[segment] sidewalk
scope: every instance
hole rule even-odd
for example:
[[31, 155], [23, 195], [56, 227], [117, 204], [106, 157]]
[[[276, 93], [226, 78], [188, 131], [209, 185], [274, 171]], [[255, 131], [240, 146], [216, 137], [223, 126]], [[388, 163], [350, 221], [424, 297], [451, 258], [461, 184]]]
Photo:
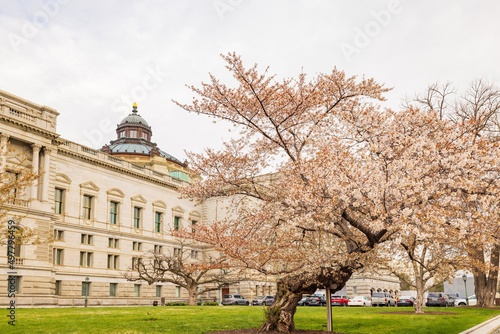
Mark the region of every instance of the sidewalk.
[[500, 316], [497, 316], [478, 325], [460, 333], [458, 334], [500, 334]]

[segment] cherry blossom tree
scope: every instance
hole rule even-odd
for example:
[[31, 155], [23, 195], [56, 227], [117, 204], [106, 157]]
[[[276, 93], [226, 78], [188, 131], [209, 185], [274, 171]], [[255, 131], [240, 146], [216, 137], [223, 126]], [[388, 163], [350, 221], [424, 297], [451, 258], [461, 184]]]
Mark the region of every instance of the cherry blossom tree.
[[[460, 252], [457, 243], [460, 241], [449, 237], [447, 241], [440, 238], [429, 238], [425, 241], [412, 233], [397, 245], [390, 243], [384, 247], [385, 263], [384, 269], [389, 269], [391, 273], [397, 277], [403, 282], [409, 286], [415, 288], [417, 295], [414, 305], [415, 313], [420, 314], [424, 313], [423, 309], [425, 301], [423, 297], [426, 292], [435, 287], [452, 278], [458, 268], [462, 267], [466, 257], [464, 253]], [[451, 232], [451, 236], [457, 234]]]
[[[411, 109], [400, 112], [382, 109], [375, 103], [384, 100], [382, 94], [388, 90], [373, 80], [349, 77], [337, 69], [308, 81], [305, 74], [281, 80], [265, 71], [260, 74], [256, 66], [245, 68], [237, 54], [222, 56], [236, 81], [235, 87], [224, 85], [212, 74], [210, 83], [203, 83], [201, 88], [189, 87], [200, 97], [189, 104], [178, 104], [186, 110], [231, 122], [239, 131], [239, 136], [226, 143], [221, 150], [208, 149], [202, 154], [190, 154], [190, 167], [204, 178], [183, 190], [184, 196], [202, 202], [215, 198], [227, 200], [227, 215], [198, 224], [194, 239], [208, 244], [231, 260], [231, 266], [252, 269], [267, 275], [278, 275], [276, 302], [271, 306], [260, 332], [277, 331], [287, 333], [294, 329], [293, 317], [302, 294], [312, 293], [318, 288], [330, 287], [339, 291], [355, 271], [378, 260], [380, 244], [390, 241], [401, 243], [405, 235], [414, 234], [422, 238], [439, 237], [442, 241], [451, 236], [450, 229], [461, 234], [468, 221], [457, 208], [462, 196], [476, 196], [476, 201], [496, 192], [498, 184], [497, 158], [498, 146], [470, 135], [470, 128], [440, 119], [433, 113]], [[479, 189], [487, 189], [488, 194], [477, 194]]]
[[[427, 110], [436, 111], [441, 118], [447, 118], [459, 124], [468, 123], [476, 136], [486, 138], [492, 141], [498, 141], [500, 137], [500, 89], [492, 84], [488, 84], [484, 80], [478, 79], [471, 83], [468, 89], [463, 94], [458, 95], [450, 83], [442, 84], [435, 83], [429, 86], [426, 93], [416, 97], [406, 105], [412, 104]], [[457, 249], [467, 252], [468, 257], [461, 262], [461, 268], [470, 269], [473, 273], [478, 306], [489, 307], [493, 306], [498, 284], [498, 277], [500, 249], [498, 218], [494, 211], [498, 203], [494, 200], [490, 201], [491, 208], [484, 210], [485, 203], [464, 200], [463, 207], [471, 213], [476, 213], [472, 222], [474, 227], [469, 229], [466, 237], [459, 240]], [[489, 215], [484, 215], [485, 210]]]

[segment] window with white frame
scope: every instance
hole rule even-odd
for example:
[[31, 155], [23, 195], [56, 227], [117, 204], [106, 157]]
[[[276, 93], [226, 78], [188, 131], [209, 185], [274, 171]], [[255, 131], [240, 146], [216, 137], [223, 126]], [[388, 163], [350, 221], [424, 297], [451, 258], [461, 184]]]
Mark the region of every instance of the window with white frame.
[[54, 212], [57, 214], [63, 214], [64, 196], [64, 189], [56, 188], [55, 187], [54, 204]]
[[110, 224], [117, 224], [118, 220], [118, 207], [119, 203], [115, 201], [110, 201], [110, 210], [109, 214]]
[[141, 222], [142, 208], [140, 207], [134, 207], [133, 210], [133, 224], [134, 228], [138, 229], [141, 228]]
[[162, 213], [160, 212], [155, 212], [155, 232], [160, 233], [162, 230]]
[[87, 195], [83, 195], [83, 218], [88, 220], [92, 219], [92, 214], [93, 214], [92, 210], [93, 204], [93, 196]]

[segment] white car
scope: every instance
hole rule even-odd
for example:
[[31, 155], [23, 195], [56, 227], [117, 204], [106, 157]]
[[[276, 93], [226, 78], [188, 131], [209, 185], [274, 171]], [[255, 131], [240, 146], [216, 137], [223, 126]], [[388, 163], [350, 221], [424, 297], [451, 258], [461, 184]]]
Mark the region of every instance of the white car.
[[372, 306], [371, 303], [371, 299], [367, 297], [363, 296], [357, 296], [350, 299], [349, 298], [348, 306]]
[[[459, 298], [454, 301], [454, 305], [457, 306], [465, 306], [467, 305], [466, 300], [465, 298]], [[476, 295], [472, 295], [468, 297], [469, 305], [470, 306], [475, 306], [477, 303]]]

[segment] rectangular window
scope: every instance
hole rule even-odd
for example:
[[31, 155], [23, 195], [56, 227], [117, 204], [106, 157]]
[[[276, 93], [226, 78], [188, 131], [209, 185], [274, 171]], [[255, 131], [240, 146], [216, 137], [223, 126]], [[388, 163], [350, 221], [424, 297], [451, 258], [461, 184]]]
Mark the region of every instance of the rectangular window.
[[162, 217], [162, 213], [158, 212], [155, 212], [155, 232], [161, 232]]
[[162, 290], [162, 286], [158, 285], [156, 287], [156, 297], [161, 297]]
[[119, 248], [119, 239], [112, 238], [108, 238], [108, 247], [111, 248]]
[[92, 245], [93, 243], [93, 235], [85, 234], [81, 234], [81, 243], [84, 244]]
[[90, 292], [91, 284], [90, 282], [82, 282], [82, 296], [90, 296]]
[[62, 281], [60, 280], [56, 280], [55, 287], [55, 295], [56, 295], [60, 296], [61, 294]]
[[118, 202], [115, 202], [111, 201], [110, 204], [110, 223], [113, 224], [117, 224], [118, 208]]
[[132, 270], [136, 270], [140, 268], [138, 268], [139, 264], [139, 258], [137, 257], [132, 257]]
[[108, 254], [107, 268], [110, 269], [119, 269], [118, 266], [118, 264], [119, 256], [117, 255]]
[[84, 195], [83, 198], [83, 218], [86, 219], [90, 220], [92, 217], [92, 201], [93, 197], [88, 195]]
[[53, 263], [57, 265], [62, 265], [63, 263], [63, 249], [54, 249]]
[[138, 138], [137, 135], [137, 131], [135, 130], [130, 130], [129, 133], [129, 138]]
[[140, 228], [141, 224], [141, 208], [137, 207], [134, 207], [134, 228]]
[[63, 241], [64, 239], [64, 231], [60, 230], [54, 230], [54, 240], [57, 241]]
[[20, 288], [20, 283], [21, 277], [19, 276], [13, 276], [9, 275], [8, 278], [7, 291], [8, 293], [19, 294]]
[[181, 295], [181, 288], [178, 286], [176, 286], [176, 296], [178, 299]]
[[181, 249], [179, 248], [174, 248], [173, 252], [174, 256], [181, 256]]
[[22, 242], [21, 238], [16, 238], [16, 242], [14, 246], [14, 255], [16, 258], [20, 258], [21, 256], [21, 252]]
[[136, 251], [141, 251], [142, 249], [142, 243], [140, 242], [133, 242], [133, 250]]
[[192, 226], [191, 231], [193, 233], [195, 233], [195, 229], [196, 231], [195, 227], [197, 223], [198, 222], [193, 220], [191, 223]]
[[[13, 183], [19, 180], [20, 174], [15, 172], [10, 171], [6, 171], [6, 175], [7, 177], [2, 181], [5, 183]], [[18, 204], [16, 200], [18, 196], [18, 187], [13, 187], [7, 199], [8, 203], [16, 205], [17, 204]]]
[[139, 284], [134, 284], [134, 297], [140, 297], [140, 295], [141, 285]]
[[109, 295], [110, 297], [114, 297], [116, 296], [117, 286], [118, 283], [110, 283], [110, 288]]
[[177, 231], [179, 230], [180, 226], [180, 217], [176, 216], [174, 218], [174, 230]]
[[154, 245], [154, 253], [159, 254], [163, 253], [162, 252], [162, 246], [160, 245]]
[[55, 200], [54, 198], [55, 203], [55, 207], [54, 212], [57, 214], [62, 214], [63, 212], [63, 194], [64, 190], [62, 189], [56, 188], [55, 191]]
[[80, 252], [80, 266], [83, 267], [90, 267], [92, 266], [93, 254], [92, 252]]
[[355, 286], [353, 286], [353, 294], [357, 294], [357, 287]]
[[191, 258], [196, 259], [198, 259], [198, 251], [192, 250], [191, 251]]

